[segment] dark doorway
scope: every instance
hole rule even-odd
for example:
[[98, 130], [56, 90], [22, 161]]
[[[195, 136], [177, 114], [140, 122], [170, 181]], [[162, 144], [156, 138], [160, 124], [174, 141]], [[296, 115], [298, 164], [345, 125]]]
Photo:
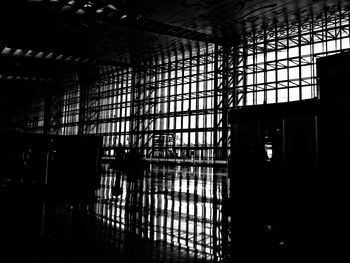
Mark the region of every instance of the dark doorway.
[[308, 249], [317, 247], [320, 218], [319, 203], [319, 149], [318, 126], [319, 116], [318, 112], [319, 100], [309, 100], [305, 101], [270, 105], [252, 106], [233, 110], [230, 117], [232, 132], [232, 155], [229, 175], [232, 182], [231, 187], [233, 224], [232, 225], [233, 245], [237, 252], [246, 250], [255, 251], [263, 251], [274, 256], [278, 252], [285, 252], [297, 249]]

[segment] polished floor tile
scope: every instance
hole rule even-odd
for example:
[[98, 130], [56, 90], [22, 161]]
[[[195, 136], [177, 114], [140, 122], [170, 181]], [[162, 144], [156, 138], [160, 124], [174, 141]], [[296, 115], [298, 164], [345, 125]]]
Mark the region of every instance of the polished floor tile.
[[[143, 262], [223, 262], [229, 259], [230, 232], [229, 225], [229, 214], [225, 212], [228, 195], [228, 185], [227, 172], [225, 168], [190, 166], [176, 166], [153, 165], [141, 174], [131, 177], [128, 173], [115, 171], [106, 165], [101, 180], [101, 186], [97, 192], [98, 199], [93, 203], [83, 205], [63, 204], [52, 207], [47, 213], [47, 233], [52, 236], [65, 236], [69, 238], [73, 235], [79, 239], [88, 240], [99, 243], [105, 253], [111, 255], [114, 259], [131, 258], [135, 261]], [[119, 185], [120, 189], [117, 196], [113, 195], [113, 188]]]

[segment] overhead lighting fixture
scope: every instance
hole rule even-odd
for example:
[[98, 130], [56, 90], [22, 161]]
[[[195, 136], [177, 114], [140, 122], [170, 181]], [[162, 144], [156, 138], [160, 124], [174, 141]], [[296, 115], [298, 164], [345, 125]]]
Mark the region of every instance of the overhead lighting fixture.
[[61, 10], [63, 12], [68, 12], [72, 10], [73, 9], [71, 5], [66, 5], [62, 7]]
[[122, 16], [121, 15], [120, 19], [124, 19], [128, 17], [128, 15], [126, 14]]
[[95, 4], [93, 2], [89, 1], [88, 3], [84, 4], [84, 6], [82, 7], [86, 8], [90, 8]]
[[45, 56], [45, 59], [49, 59], [53, 58], [53, 52], [49, 53], [49, 54]]
[[42, 58], [44, 55], [44, 53], [42, 52], [40, 52], [34, 56], [37, 58]]
[[118, 10], [114, 5], [110, 4], [108, 4], [107, 7], [113, 10], [117, 11]]
[[23, 55], [26, 57], [31, 57], [36, 53], [34, 51], [30, 50], [29, 50]]
[[61, 60], [63, 57], [63, 55], [58, 55], [56, 58], [56, 60]]
[[52, 52], [35, 51], [31, 50], [25, 50], [17, 48], [2, 47], [1, 49], [0, 47], [0, 55], [17, 57], [21, 57], [39, 59], [49, 59], [62, 60], [76, 62], [82, 62], [86, 63], [92, 60], [89, 58], [85, 58], [79, 57], [72, 55], [68, 55], [59, 54]]
[[13, 54], [13, 56], [19, 56], [23, 55], [23, 50], [19, 49], [17, 49]]
[[7, 47], [5, 47], [1, 52], [1, 54], [8, 55], [11, 53], [12, 49]]
[[75, 14], [78, 15], [84, 15], [85, 13], [86, 12], [82, 9], [78, 9]]
[[97, 15], [98, 14], [100, 14], [105, 10], [103, 8], [100, 8], [96, 10]]

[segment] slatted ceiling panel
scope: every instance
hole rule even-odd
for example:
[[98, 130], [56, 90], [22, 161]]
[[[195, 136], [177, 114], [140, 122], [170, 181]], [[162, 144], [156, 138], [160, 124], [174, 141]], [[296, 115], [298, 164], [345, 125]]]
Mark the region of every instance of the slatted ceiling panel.
[[[61, 19], [53, 9], [47, 8], [47, 5], [43, 1], [42, 5], [34, 7], [30, 5], [19, 5], [16, 12], [17, 6], [2, 7], [0, 11], [1, 15], [0, 20], [0, 26], [6, 23], [10, 28], [2, 34], [3, 41], [10, 46], [19, 46], [24, 49], [28, 49], [58, 53], [69, 54], [73, 55], [77, 57], [88, 55], [90, 50], [98, 49], [88, 41], [86, 41], [86, 36], [92, 36], [91, 39], [97, 36], [99, 31], [97, 30], [91, 33], [89, 32], [83, 36], [80, 27], [77, 32], [73, 30], [74, 28], [71, 24], [71, 20], [65, 19], [62, 24]], [[89, 45], [92, 48], [88, 49]], [[63, 25], [66, 25], [66, 29]]]
[[[1, 53], [2, 55], [11, 56], [18, 58], [29, 58], [44, 59], [48, 60], [57, 59], [62, 59], [61, 55], [55, 54], [52, 52], [45, 52], [39, 51], [27, 50], [12, 48], [11, 48], [6, 47], [2, 48]], [[83, 61], [87, 62], [90, 59], [82, 59], [81, 57], [71, 56], [67, 56], [66, 59], [68, 61], [72, 61], [76, 62]]]
[[[126, 23], [122, 24], [122, 28], [124, 28], [119, 31], [125, 31], [133, 35], [134, 36], [139, 36], [143, 34], [146, 34], [142, 31], [149, 30], [149, 31], [156, 30], [157, 32], [161, 31], [165, 31], [161, 33], [164, 33], [171, 34], [172, 32], [173, 28], [169, 28], [169, 26], [165, 24], [153, 23], [155, 22], [149, 21], [144, 21], [139, 25], [134, 23], [130, 26], [128, 26], [130, 22], [129, 19], [128, 21], [129, 15], [126, 19]], [[118, 41], [113, 45], [117, 46], [124, 42], [123, 40], [126, 40], [126, 42], [129, 42], [128, 35], [119, 34], [118, 37]], [[140, 49], [142, 49], [145, 43], [149, 43], [149, 41], [145, 42], [139, 41], [138, 45], [140, 46]], [[94, 34], [92, 31], [86, 33], [90, 35], [97, 35], [101, 34], [101, 30], [97, 30], [99, 34]], [[118, 24], [113, 24], [113, 28], [118, 28]], [[117, 17], [118, 19], [118, 15], [114, 17], [106, 17], [109, 19], [115, 18]], [[105, 50], [107, 49], [102, 46], [101, 46], [100, 50]], [[151, 37], [153, 37], [151, 32], [147, 32], [145, 33], [151, 35]], [[174, 33], [179, 32], [179, 30], [178, 29], [173, 31]], [[112, 23], [117, 22], [114, 20], [110, 22]], [[159, 48], [157, 47], [152, 48], [156, 50]], [[185, 32], [184, 37], [189, 32]], [[150, 47], [147, 47], [148, 51], [150, 51]], [[147, 22], [146, 26], [142, 23]], [[137, 27], [140, 26], [139, 30], [138, 31]], [[137, 54], [134, 56], [136, 57], [139, 55]], [[147, 53], [151, 54], [151, 51]], [[100, 21], [104, 22], [103, 19]], [[120, 16], [120, 18], [122, 17], [124, 16]], [[108, 21], [104, 21], [107, 22], [108, 24]], [[157, 43], [159, 42], [158, 40]]]
[[[293, 20], [300, 16], [308, 16], [312, 11], [322, 9], [326, 5], [333, 5], [339, 0], [302, 0], [298, 1], [284, 0], [213, 0], [206, 1], [196, 0], [164, 0], [92, 1], [70, 1], [66, 0], [52, 1], [7, 1], [1, 2], [3, 8], [0, 12], [0, 26], [10, 22], [11, 26], [2, 33], [2, 37], [9, 42], [3, 43], [11, 47], [16, 47], [20, 43], [23, 50], [31, 49], [48, 53], [53, 52], [54, 56], [61, 54], [65, 54], [64, 58], [71, 56], [73, 61], [79, 57], [90, 57], [94, 59], [113, 60], [117, 62], [135, 63], [142, 59], [167, 54], [170, 50], [179, 49], [183, 46], [200, 39], [204, 41], [222, 41], [214, 37], [223, 38], [231, 42], [238, 38], [237, 34], [250, 31], [255, 28], [260, 30], [263, 23], [273, 23], [274, 18], [281, 22], [288, 20]], [[108, 3], [112, 3], [114, 7], [107, 7]], [[120, 19], [124, 14], [128, 14], [126, 18]], [[78, 10], [83, 10], [79, 16]], [[348, 2], [344, 0], [339, 2]]]
[[[33, 8], [23, 9], [19, 11], [20, 15], [16, 15], [18, 19], [28, 20], [29, 25], [25, 24], [28, 28], [19, 28], [18, 35], [22, 35], [21, 32], [27, 31], [31, 32], [40, 31], [40, 33], [35, 33], [32, 38], [26, 37], [26, 32], [23, 36], [23, 41], [18, 39], [17, 43], [22, 43], [24, 47], [36, 50], [44, 50], [44, 47], [50, 47], [51, 50], [60, 51], [63, 53], [80, 55], [87, 54], [93, 57], [101, 57], [105, 58], [112, 57], [119, 57], [126, 56], [128, 60], [132, 57], [138, 58], [140, 54], [158, 54], [160, 50], [158, 44], [161, 41], [165, 47], [167, 39], [162, 40], [160, 35], [156, 37], [150, 32], [143, 32], [144, 30], [139, 30], [125, 26], [111, 25], [107, 22], [97, 22], [91, 19], [83, 19], [79, 17], [56, 17], [56, 11], [53, 6], [49, 8], [46, 2], [43, 1], [41, 7]], [[99, 39], [102, 32], [109, 28], [113, 28], [118, 29], [119, 33], [116, 37], [111, 39], [111, 43], [108, 47]], [[149, 37], [141, 37], [147, 40], [136, 42], [130, 39], [130, 35], [138, 37], [143, 35]], [[50, 12], [57, 21], [53, 19], [47, 19], [49, 15], [41, 15]], [[110, 47], [113, 47], [116, 52], [121, 52], [116, 56], [112, 53]], [[135, 46], [129, 52], [130, 41]], [[163, 30], [162, 24], [160, 29], [170, 33], [166, 26]], [[47, 30], [42, 22], [48, 23]], [[39, 27], [41, 18], [41, 23], [44, 28]], [[34, 21], [30, 18], [35, 17]], [[82, 23], [87, 26], [81, 26]]]

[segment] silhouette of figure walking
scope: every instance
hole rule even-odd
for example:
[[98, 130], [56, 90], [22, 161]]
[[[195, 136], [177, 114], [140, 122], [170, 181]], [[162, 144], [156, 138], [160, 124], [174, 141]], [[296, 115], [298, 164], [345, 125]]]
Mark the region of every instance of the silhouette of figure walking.
[[125, 204], [126, 222], [127, 227], [131, 232], [135, 229], [137, 224], [136, 220], [137, 216], [137, 210], [140, 205], [140, 200], [142, 188], [142, 181], [145, 165], [141, 155], [136, 148], [132, 148], [127, 154], [125, 159], [127, 180], [127, 188]]
[[121, 145], [119, 145], [116, 149], [115, 157], [112, 167], [115, 171], [116, 173], [116, 177], [114, 185], [112, 187], [112, 196], [116, 197], [120, 195], [122, 193], [121, 182], [121, 178], [122, 170], [123, 172], [126, 168], [125, 159], [125, 152]]

